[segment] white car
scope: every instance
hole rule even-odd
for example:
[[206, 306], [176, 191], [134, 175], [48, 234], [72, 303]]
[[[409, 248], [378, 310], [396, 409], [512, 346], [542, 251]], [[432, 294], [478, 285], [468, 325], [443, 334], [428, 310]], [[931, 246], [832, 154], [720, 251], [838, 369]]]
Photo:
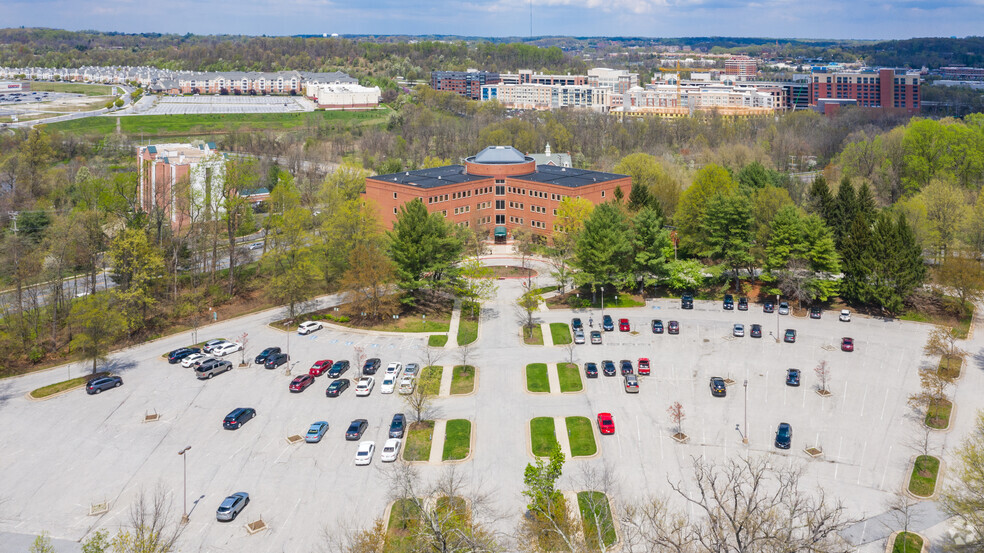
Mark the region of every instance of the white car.
[[381, 394], [393, 394], [396, 384], [396, 380], [394, 376], [386, 375], [381, 384]]
[[204, 344], [202, 348], [202, 352], [207, 353], [211, 353], [214, 348], [218, 346], [229, 342], [224, 339], [216, 339], [208, 341]]
[[298, 327], [298, 334], [303, 335], [309, 334], [323, 328], [323, 324], [319, 322], [313, 321], [306, 321], [301, 323]]
[[243, 346], [239, 343], [232, 342], [224, 344], [215, 347], [212, 351], [212, 355], [223, 356], [242, 350]]
[[408, 395], [414, 392], [415, 384], [415, 379], [413, 376], [409, 376], [405, 375], [400, 381], [399, 388], [399, 393], [403, 395]]
[[402, 440], [397, 438], [390, 438], [385, 442], [384, 447], [381, 453], [381, 462], [393, 462], [397, 460], [402, 444]]
[[583, 329], [576, 329], [574, 332], [574, 344], [585, 344], [585, 335]]
[[181, 363], [184, 368], [190, 368], [199, 362], [207, 358], [208, 356], [202, 353], [194, 353], [183, 359]]
[[369, 376], [365, 376], [360, 379], [356, 387], [355, 392], [356, 396], [369, 396], [373, 389], [375, 381], [373, 377]]
[[355, 465], [368, 465], [371, 463], [374, 452], [374, 441], [361, 441], [355, 459]]
[[744, 325], [742, 324], [734, 324], [733, 329], [733, 336], [736, 337], [744, 337]]
[[850, 322], [851, 320], [851, 314], [850, 310], [845, 309], [840, 311], [839, 320], [843, 322]]
[[405, 368], [403, 372], [404, 376], [416, 376], [419, 372], [419, 365], [416, 363], [408, 363]]
[[395, 380], [400, 374], [402, 370], [402, 364], [398, 362], [394, 362], [389, 364], [386, 368], [385, 373], [388, 376], [392, 376]]

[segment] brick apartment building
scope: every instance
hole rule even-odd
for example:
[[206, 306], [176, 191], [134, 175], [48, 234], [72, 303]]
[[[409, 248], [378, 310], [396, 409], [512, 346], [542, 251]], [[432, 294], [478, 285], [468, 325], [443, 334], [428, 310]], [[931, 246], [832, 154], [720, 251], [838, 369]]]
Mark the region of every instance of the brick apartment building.
[[632, 186], [629, 176], [550, 165], [537, 165], [535, 159], [507, 146], [489, 146], [463, 164], [370, 177], [366, 181], [366, 197], [374, 201], [379, 211], [379, 219], [386, 227], [392, 227], [397, 218], [399, 207], [405, 203], [420, 198], [430, 213], [441, 213], [449, 222], [487, 232], [491, 229], [496, 240], [504, 240], [518, 229], [524, 229], [545, 238], [552, 234], [559, 203], [566, 197], [584, 198], [596, 204], [610, 200], [619, 186], [626, 195]]
[[858, 106], [863, 107], [904, 111], [911, 114], [920, 112], [920, 77], [918, 72], [901, 69], [884, 68], [875, 70], [841, 71], [824, 69], [811, 72], [809, 95], [810, 106], [820, 106], [823, 113], [831, 113], [846, 102], [854, 103]]
[[481, 96], [482, 86], [489, 84], [496, 84], [500, 82], [500, 75], [494, 72], [478, 71], [432, 71], [431, 76], [431, 81], [430, 85], [434, 90], [451, 91], [474, 100], [479, 100]]
[[757, 71], [757, 60], [748, 56], [738, 55], [740, 56], [733, 56], [725, 61], [725, 74], [745, 77], [752, 77], [756, 75]]

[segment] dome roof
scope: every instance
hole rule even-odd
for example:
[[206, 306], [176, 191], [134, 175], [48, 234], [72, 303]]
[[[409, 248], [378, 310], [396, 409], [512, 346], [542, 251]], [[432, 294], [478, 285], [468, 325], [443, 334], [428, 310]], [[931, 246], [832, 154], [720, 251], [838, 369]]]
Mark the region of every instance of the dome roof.
[[528, 161], [525, 155], [514, 147], [508, 146], [488, 146], [471, 159], [469, 161], [482, 164], [510, 164], [523, 163]]

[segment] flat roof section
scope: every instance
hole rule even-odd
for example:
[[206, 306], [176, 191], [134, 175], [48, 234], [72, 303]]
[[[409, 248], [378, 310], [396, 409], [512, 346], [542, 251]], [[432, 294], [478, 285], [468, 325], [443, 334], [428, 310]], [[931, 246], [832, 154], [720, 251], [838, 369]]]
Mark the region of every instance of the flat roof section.
[[627, 178], [629, 176], [596, 171], [561, 167], [550, 165], [537, 165], [537, 173], [512, 177], [516, 179], [549, 184], [574, 188], [587, 185], [619, 179]]
[[373, 180], [418, 187], [427, 189], [452, 184], [458, 184], [481, 180], [489, 180], [488, 176], [466, 174], [463, 165], [450, 165], [442, 167], [401, 172], [370, 177]]

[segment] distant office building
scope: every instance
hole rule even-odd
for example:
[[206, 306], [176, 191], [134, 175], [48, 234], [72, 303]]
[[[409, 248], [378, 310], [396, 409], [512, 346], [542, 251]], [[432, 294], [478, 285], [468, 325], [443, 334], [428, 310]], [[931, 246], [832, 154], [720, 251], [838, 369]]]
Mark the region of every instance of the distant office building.
[[576, 86], [589, 84], [587, 75], [566, 75], [535, 73], [531, 70], [520, 70], [514, 74], [500, 74], [500, 84], [532, 84], [555, 85]]
[[621, 105], [612, 108], [612, 113], [620, 118], [653, 116], [662, 117], [685, 117], [700, 112], [711, 112], [730, 117], [744, 117], [770, 114], [785, 109], [786, 91], [783, 87], [758, 83], [735, 82], [733, 78], [717, 81], [678, 81], [673, 74], [664, 82], [649, 85], [645, 88], [635, 87], [623, 95]]
[[496, 84], [500, 82], [499, 73], [473, 70], [467, 71], [432, 71], [431, 76], [431, 89], [455, 92], [470, 99], [479, 100], [481, 96], [483, 86], [489, 84]]
[[305, 84], [305, 96], [315, 101], [319, 108], [330, 110], [341, 110], [354, 111], [378, 108], [381, 90], [377, 87], [364, 87], [357, 84], [344, 84], [330, 83], [326, 84], [316, 83]]
[[751, 77], [756, 75], [757, 71], [757, 60], [748, 56], [738, 55], [725, 60], [725, 73], [729, 75], [733, 75], [741, 77]]
[[832, 113], [831, 109], [821, 108], [821, 105], [829, 107], [843, 105], [835, 102], [825, 102], [821, 104], [820, 100], [856, 100], [856, 104], [861, 107], [904, 111], [908, 113], [918, 113], [920, 109], [920, 76], [918, 72], [901, 69], [884, 68], [875, 70], [854, 70], [816, 69], [811, 72], [810, 87], [810, 105], [817, 108], [823, 113]]
[[632, 88], [639, 86], [639, 78], [638, 73], [631, 73], [626, 70], [603, 68], [594, 68], [588, 70], [588, 85], [594, 87], [605, 87], [611, 89], [614, 95], [618, 96], [623, 94]]
[[505, 107], [511, 109], [538, 110], [547, 110], [567, 108], [582, 108], [605, 112], [609, 110], [612, 98], [611, 89], [604, 87], [595, 87], [584, 85], [511, 84], [495, 84], [482, 87], [481, 100], [486, 101], [497, 100]]
[[984, 68], [956, 66], [958, 67], [941, 67], [941, 74], [944, 79], [960, 81], [977, 81], [984, 80]]
[[631, 178], [627, 176], [538, 163], [534, 158], [508, 146], [491, 146], [466, 159], [464, 164], [369, 177], [366, 181], [366, 198], [373, 200], [379, 211], [379, 220], [389, 228], [396, 220], [401, 205], [419, 198], [431, 213], [440, 213], [450, 222], [486, 233], [490, 230], [497, 241], [503, 240], [518, 229], [524, 229], [545, 238], [555, 232], [554, 222], [559, 204], [566, 197], [584, 198], [597, 205], [613, 198], [617, 187], [627, 194], [631, 187]]
[[137, 155], [140, 166], [138, 191], [141, 209], [148, 214], [158, 209], [163, 211], [174, 227], [184, 226], [191, 218], [198, 220], [216, 218], [222, 211], [222, 187], [225, 171], [225, 157], [216, 151], [213, 142], [196, 146], [189, 144], [163, 144], [137, 147]]

